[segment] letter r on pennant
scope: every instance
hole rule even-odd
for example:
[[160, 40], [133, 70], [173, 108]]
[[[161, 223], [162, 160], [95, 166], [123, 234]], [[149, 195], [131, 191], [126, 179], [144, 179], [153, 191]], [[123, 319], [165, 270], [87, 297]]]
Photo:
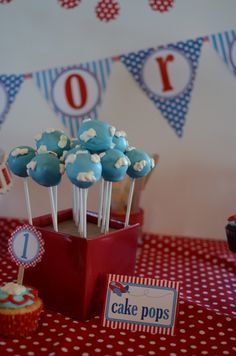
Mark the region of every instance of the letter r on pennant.
[[168, 62], [172, 62], [174, 61], [174, 57], [171, 53], [164, 58], [162, 57], [158, 57], [157, 56], [156, 61], [159, 66], [159, 68], [162, 80], [163, 86], [163, 87], [162, 91], [165, 92], [173, 90], [173, 88], [170, 82], [169, 76], [168, 73], [168, 67], [167, 69]]

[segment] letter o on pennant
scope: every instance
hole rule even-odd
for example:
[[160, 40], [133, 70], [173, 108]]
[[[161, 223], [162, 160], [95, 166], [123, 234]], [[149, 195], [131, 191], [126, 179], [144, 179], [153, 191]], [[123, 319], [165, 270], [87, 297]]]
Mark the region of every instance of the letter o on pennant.
[[167, 99], [179, 96], [188, 86], [191, 82], [193, 75], [193, 71], [191, 63], [184, 53], [176, 49], [170, 48], [164, 48], [156, 51], [147, 57], [144, 63], [142, 70], [142, 81], [145, 87], [150, 94], [154, 94], [158, 97]]
[[230, 50], [230, 57], [231, 63], [235, 72], [236, 72], [236, 40], [235, 38], [231, 45]]
[[95, 76], [89, 71], [85, 69], [79, 68], [72, 69], [66, 70], [59, 74], [55, 80], [52, 86], [51, 95], [52, 101], [57, 111], [58, 111], [65, 115], [78, 117], [87, 114], [93, 110], [99, 102], [100, 98], [100, 88], [97, 80]]

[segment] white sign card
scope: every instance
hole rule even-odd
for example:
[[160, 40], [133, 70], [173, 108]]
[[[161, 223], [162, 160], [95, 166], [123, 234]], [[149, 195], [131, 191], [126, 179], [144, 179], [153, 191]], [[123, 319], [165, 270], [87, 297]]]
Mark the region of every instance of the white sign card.
[[157, 333], [168, 335], [174, 335], [177, 309], [178, 309], [179, 282], [146, 278], [126, 276], [109, 274], [108, 277], [105, 306], [103, 316], [103, 326], [128, 330], [149, 332], [154, 334]]

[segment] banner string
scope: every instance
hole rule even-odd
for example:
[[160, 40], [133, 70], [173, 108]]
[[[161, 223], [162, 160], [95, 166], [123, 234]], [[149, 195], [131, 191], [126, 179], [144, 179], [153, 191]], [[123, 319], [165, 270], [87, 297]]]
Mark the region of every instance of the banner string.
[[[33, 72], [29, 73], [27, 73], [23, 74], [23, 76], [25, 80], [30, 79], [32, 79], [33, 75]], [[114, 63], [116, 62], [120, 62], [121, 55], [117, 55], [119, 56], [115, 56], [111, 57], [111, 59]], [[203, 42], [205, 43], [209, 42], [209, 38], [206, 36], [204, 37], [203, 38]], [[159, 46], [159, 48], [164, 47], [164, 44], [163, 46]], [[109, 58], [108, 56], [107, 60]]]

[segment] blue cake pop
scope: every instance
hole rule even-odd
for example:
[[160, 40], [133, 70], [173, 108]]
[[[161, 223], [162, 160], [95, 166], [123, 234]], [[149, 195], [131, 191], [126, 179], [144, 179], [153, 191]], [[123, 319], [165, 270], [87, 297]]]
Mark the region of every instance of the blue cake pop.
[[27, 164], [34, 158], [36, 153], [35, 149], [32, 148], [28, 146], [21, 146], [14, 148], [10, 153], [7, 161], [10, 169], [15, 175], [22, 177], [26, 177], [28, 176], [27, 169]]
[[80, 145], [76, 145], [75, 147], [68, 150], [68, 151], [66, 150], [64, 151], [62, 156], [60, 157], [60, 161], [64, 163], [69, 154], [75, 154], [76, 152], [81, 153], [79, 152], [84, 151], [88, 152], [88, 150], [86, 150], [82, 149]]
[[83, 121], [78, 131], [78, 138], [80, 143], [83, 148], [88, 149], [92, 153], [98, 153], [106, 151], [112, 147], [112, 143], [113, 137], [115, 133], [115, 128], [107, 123], [99, 120], [93, 119], [88, 119]]
[[112, 148], [120, 150], [121, 152], [125, 152], [128, 147], [128, 142], [126, 138], [127, 136], [125, 132], [126, 131], [121, 131], [117, 130], [113, 138], [114, 147]]
[[76, 147], [79, 147], [80, 145], [79, 139], [77, 138], [71, 138], [70, 141], [70, 148], [72, 149]]
[[101, 158], [102, 168], [102, 175], [105, 181], [113, 182], [117, 182], [122, 180], [124, 177], [128, 168], [129, 162], [129, 161], [125, 155], [120, 151], [116, 149], [110, 149], [105, 152], [100, 154]]
[[75, 185], [80, 188], [88, 188], [96, 183], [101, 177], [102, 167], [100, 161], [100, 157], [96, 154], [91, 154], [87, 151], [82, 151], [80, 150], [76, 152], [68, 155], [65, 162], [66, 164], [66, 173], [71, 182]]
[[125, 153], [126, 155], [129, 159], [131, 164], [130, 164], [128, 168], [127, 173], [131, 178], [137, 178], [145, 176], [150, 172], [153, 167], [154, 161], [150, 158], [148, 154], [141, 150], [137, 149], [133, 147], [130, 147]]
[[64, 150], [69, 150], [70, 148], [70, 140], [62, 131], [50, 128], [35, 137], [37, 151], [40, 153], [52, 152], [56, 153], [58, 157], [62, 156]]
[[57, 156], [52, 153], [48, 152], [46, 153], [42, 153], [37, 155], [28, 163], [27, 167], [29, 176], [31, 176], [34, 181], [43, 186], [48, 187], [56, 186], [60, 183], [62, 175], [64, 172], [64, 164], [60, 163], [60, 161]]

